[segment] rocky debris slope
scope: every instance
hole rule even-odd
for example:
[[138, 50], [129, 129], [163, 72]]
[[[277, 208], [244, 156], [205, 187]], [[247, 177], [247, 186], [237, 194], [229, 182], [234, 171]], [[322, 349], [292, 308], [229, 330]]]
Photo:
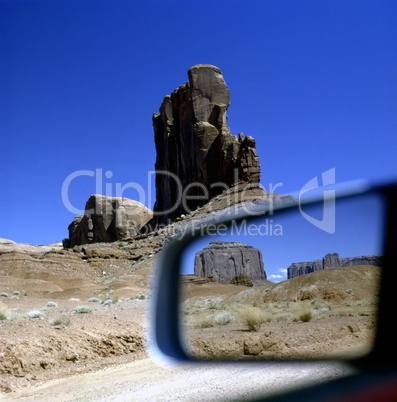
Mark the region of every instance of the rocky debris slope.
[[[154, 209], [154, 224], [163, 224], [206, 203], [211, 198], [240, 180], [252, 183], [260, 183], [260, 166], [254, 139], [241, 133], [237, 137], [231, 134], [228, 124], [226, 112], [230, 103], [230, 93], [219, 68], [211, 65], [195, 65], [188, 70], [189, 81], [181, 86], [165, 97], [160, 107], [159, 113], [153, 114], [153, 122], [157, 155], [155, 167], [157, 172], [156, 177], [156, 203]], [[188, 197], [183, 196], [183, 191]]]
[[253, 247], [240, 242], [234, 242], [214, 241], [202, 250], [196, 253], [194, 267], [194, 275], [201, 277], [212, 277], [214, 281], [221, 283], [231, 283], [252, 286], [254, 280], [266, 280], [266, 274], [264, 269], [261, 251]]
[[[143, 328], [145, 309], [145, 301], [135, 300], [121, 300], [108, 305], [75, 300], [58, 300], [51, 308], [46, 308], [47, 299], [18, 298], [1, 301], [15, 317], [12, 319], [1, 321], [0, 332], [0, 397], [2, 401], [1, 393], [26, 388], [35, 383], [70, 375], [94, 371], [115, 364], [131, 361], [145, 357], [145, 337]], [[77, 313], [76, 309], [84, 303], [91, 308], [93, 313]], [[33, 319], [32, 310], [41, 315]]]
[[136, 236], [139, 231], [152, 217], [152, 211], [139, 202], [127, 198], [115, 197], [111, 197], [100, 195], [91, 195], [86, 204], [84, 216], [77, 216], [69, 226], [69, 239], [63, 242], [66, 247], [72, 248], [76, 245], [105, 242], [113, 242], [119, 240], [126, 240], [131, 239]]
[[367, 265], [377, 266], [381, 266], [382, 262], [382, 256], [361, 256], [345, 258], [340, 258], [338, 253], [330, 253], [326, 254], [324, 258], [320, 260], [316, 260], [308, 262], [301, 262], [293, 263], [287, 268], [288, 278], [289, 279], [293, 278], [310, 273], [328, 268], [334, 268]]

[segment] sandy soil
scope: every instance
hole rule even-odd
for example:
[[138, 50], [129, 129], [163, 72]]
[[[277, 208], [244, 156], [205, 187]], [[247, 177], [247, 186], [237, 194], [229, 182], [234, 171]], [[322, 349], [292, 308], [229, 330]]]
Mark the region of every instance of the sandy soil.
[[7, 394], [0, 394], [0, 401], [13, 401], [22, 400], [32, 402], [53, 402], [55, 397], [58, 402], [92, 402], [171, 401], [211, 402], [216, 401], [244, 401], [260, 396], [269, 396], [283, 391], [295, 389], [353, 374], [354, 370], [346, 365], [325, 362], [299, 364], [285, 363], [268, 363], [244, 365], [236, 363], [232, 365], [218, 364], [186, 365], [169, 368], [164, 368], [157, 365], [151, 359], [143, 359], [126, 364], [118, 365], [92, 372], [44, 382]]
[[[164, 239], [157, 233], [126, 244], [99, 244], [76, 250], [63, 250], [59, 244], [43, 247], [20, 245], [4, 240], [0, 241], [0, 318], [0, 394], [0, 400], [54, 401], [54, 394], [59, 401], [142, 400], [241, 400], [260, 391], [272, 392], [286, 386], [296, 386], [348, 374], [351, 369], [337, 364], [309, 363], [302, 366], [275, 363], [253, 366], [198, 365], [168, 369], [155, 365], [148, 357], [146, 350], [146, 330], [151, 278]], [[378, 269], [340, 271], [340, 275], [331, 280], [331, 269], [322, 279], [315, 276], [249, 288], [243, 286], [188, 283], [184, 297], [188, 329], [193, 335], [191, 342], [193, 354], [203, 357], [225, 357], [225, 350], [237, 357], [265, 357], [268, 352], [284, 353], [288, 350], [298, 350], [298, 346], [306, 345], [305, 353], [314, 351], [313, 346], [322, 350], [360, 346], [375, 322], [374, 307]], [[248, 331], [240, 315], [243, 306], [270, 312], [274, 317], [291, 316], [291, 307], [303, 302], [317, 315], [309, 322], [285, 318], [267, 322], [256, 332]], [[236, 317], [229, 325], [204, 328], [193, 324], [197, 318], [227, 311]], [[79, 313], [74, 309], [81, 306], [91, 307], [92, 313]], [[308, 337], [308, 324], [313, 330]]]

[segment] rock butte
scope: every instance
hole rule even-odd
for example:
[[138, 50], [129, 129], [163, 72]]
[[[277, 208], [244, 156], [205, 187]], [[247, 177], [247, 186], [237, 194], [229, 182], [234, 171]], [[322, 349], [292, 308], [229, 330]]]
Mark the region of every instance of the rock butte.
[[[84, 216], [77, 216], [69, 226], [69, 239], [65, 239], [63, 243], [65, 247], [101, 242], [113, 242], [119, 240], [128, 240], [134, 238], [142, 227], [148, 232], [162, 225], [170, 223], [182, 215], [190, 212], [205, 204], [212, 198], [240, 182], [259, 187], [260, 175], [260, 167], [254, 138], [239, 133], [237, 137], [232, 135], [228, 126], [226, 112], [230, 103], [230, 94], [220, 69], [212, 65], [200, 64], [190, 68], [188, 72], [189, 80], [163, 99], [159, 112], [153, 115], [154, 136], [157, 156], [155, 166], [156, 172], [156, 200], [153, 212], [138, 202], [124, 198], [116, 198], [93, 194], [87, 201]], [[186, 196], [182, 197], [184, 190]]]
[[[221, 193], [232, 185], [240, 181], [248, 183], [260, 183], [260, 166], [254, 138], [239, 133], [238, 138], [230, 133], [226, 112], [230, 103], [230, 93], [220, 69], [212, 65], [200, 64], [190, 68], [188, 72], [188, 82], [182, 85], [164, 98], [158, 113], [153, 115], [153, 122], [157, 155], [155, 166], [156, 172], [156, 202], [154, 208], [154, 224], [167, 224], [171, 220], [204, 204], [211, 198]], [[180, 199], [180, 193], [190, 185], [185, 207]], [[203, 187], [208, 191], [208, 198], [204, 193]], [[176, 185], [179, 180], [180, 186]]]
[[242, 284], [252, 286], [252, 281], [262, 281], [266, 279], [261, 251], [253, 247], [240, 242], [234, 242], [214, 241], [202, 250], [196, 253], [194, 267], [194, 275], [201, 277], [212, 277], [214, 281], [221, 283], [229, 283]]

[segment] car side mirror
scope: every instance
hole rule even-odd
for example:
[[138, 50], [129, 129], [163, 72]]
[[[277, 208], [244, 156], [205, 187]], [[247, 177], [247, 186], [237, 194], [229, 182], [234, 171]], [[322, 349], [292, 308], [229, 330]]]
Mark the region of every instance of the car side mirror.
[[385, 347], [393, 343], [386, 311], [394, 299], [390, 285], [396, 275], [392, 265], [396, 251], [396, 214], [391, 206], [396, 200], [396, 186], [380, 186], [374, 188], [342, 190], [327, 198], [322, 195], [309, 200], [278, 196], [254, 203], [241, 204], [235, 209], [212, 215], [200, 221], [187, 220], [164, 252], [155, 278], [151, 328], [149, 340], [152, 354], [176, 361], [209, 360], [297, 360], [334, 359], [364, 362], [391, 358]]

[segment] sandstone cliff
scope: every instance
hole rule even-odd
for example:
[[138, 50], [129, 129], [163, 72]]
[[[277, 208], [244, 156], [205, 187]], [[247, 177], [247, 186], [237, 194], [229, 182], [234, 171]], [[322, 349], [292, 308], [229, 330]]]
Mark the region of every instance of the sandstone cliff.
[[382, 256], [361, 256], [345, 258], [340, 258], [338, 253], [329, 253], [321, 260], [316, 260], [309, 262], [300, 262], [291, 264], [287, 269], [288, 279], [294, 278], [303, 275], [328, 268], [334, 268], [356, 266], [367, 265], [378, 266], [382, 266]]
[[221, 283], [227, 283], [242, 284], [252, 286], [253, 281], [266, 280], [261, 251], [255, 248], [239, 242], [232, 242], [214, 241], [202, 250], [196, 253], [194, 267], [194, 275], [201, 277], [212, 277], [214, 281]]
[[77, 216], [69, 226], [69, 238], [64, 242], [64, 246], [72, 248], [77, 245], [104, 242], [113, 242], [119, 240], [126, 240], [131, 239], [137, 235], [139, 231], [152, 217], [152, 211], [139, 202], [127, 198], [115, 197], [110, 197], [99, 195], [92, 195], [86, 203], [84, 216]]
[[204, 204], [211, 198], [241, 180], [247, 183], [260, 183], [260, 167], [254, 139], [241, 133], [237, 137], [231, 134], [226, 113], [230, 103], [230, 93], [219, 68], [209, 65], [195, 65], [188, 70], [188, 81], [163, 99], [159, 112], [153, 115], [153, 123], [157, 156], [155, 166], [156, 172], [156, 202], [154, 208], [154, 224], [167, 224], [171, 220]]

